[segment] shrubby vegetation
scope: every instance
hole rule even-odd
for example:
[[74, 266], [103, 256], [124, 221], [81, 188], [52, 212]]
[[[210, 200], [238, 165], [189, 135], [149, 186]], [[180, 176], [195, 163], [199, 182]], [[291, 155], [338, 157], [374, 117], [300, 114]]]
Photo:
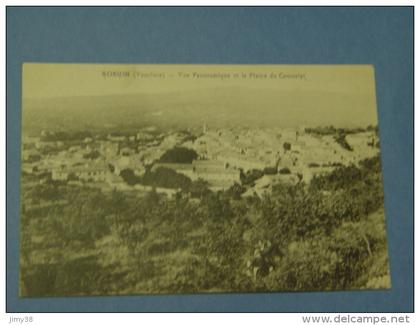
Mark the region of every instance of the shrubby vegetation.
[[310, 128], [305, 128], [305, 133], [309, 134], [313, 134], [323, 136], [327, 135], [346, 134], [353, 134], [367, 131], [378, 130], [378, 128], [379, 127], [370, 125], [365, 128], [358, 127], [356, 128], [337, 128], [333, 126], [329, 126]]
[[263, 169], [263, 173], [266, 175], [273, 175], [277, 174], [277, 168], [275, 167], [266, 167]]
[[253, 186], [254, 185], [256, 180], [260, 178], [264, 175], [264, 172], [258, 169], [251, 169], [253, 170], [249, 170], [245, 173], [241, 170], [240, 176], [241, 182], [244, 185], [249, 185]]
[[334, 137], [335, 141], [343, 148], [346, 150], [351, 151], [353, 151], [353, 149], [349, 144], [346, 139], [346, 134], [344, 133], [340, 133]]
[[285, 151], [290, 151], [292, 147], [290, 143], [288, 142], [284, 142], [283, 147], [284, 151], [287, 152]]
[[291, 174], [291, 172], [289, 168], [288, 167], [284, 167], [279, 170], [279, 174]]
[[[152, 191], [143, 196], [128, 195], [119, 192], [105, 193], [93, 189], [65, 187], [62, 183], [44, 184], [42, 188], [36, 188], [29, 194], [39, 203], [25, 209], [21, 219], [21, 296], [99, 295], [104, 294], [273, 291], [294, 290], [334, 290], [389, 286], [389, 278], [383, 207], [383, 196], [379, 157], [363, 161], [357, 166], [339, 167], [329, 174], [313, 178], [310, 184], [280, 185], [274, 187], [270, 195], [242, 198], [243, 186], [237, 183], [227, 191], [211, 192], [206, 181], [185, 182], [185, 186], [171, 199]], [[255, 171], [241, 176], [244, 183], [250, 183], [261, 173]], [[160, 182], [166, 182], [168, 170], [159, 170]], [[55, 203], [44, 201], [55, 193]]]
[[137, 184], [141, 182], [141, 177], [137, 176], [132, 169], [128, 168], [121, 170], [120, 175], [123, 180], [129, 185], [133, 185]]
[[168, 150], [160, 157], [159, 162], [164, 163], [192, 163], [192, 161], [198, 158], [198, 155], [194, 150], [183, 147], [175, 147]]
[[140, 184], [159, 187], [178, 189], [185, 189], [191, 184], [191, 180], [186, 176], [182, 174], [178, 173], [172, 169], [163, 167], [159, 167], [153, 171], [147, 170], [144, 176], [140, 180]]
[[140, 176], [136, 175], [132, 169], [128, 168], [121, 171], [120, 175], [125, 182], [129, 185], [134, 185], [139, 184], [148, 186], [175, 189], [187, 189], [192, 182], [189, 178], [182, 174], [178, 173], [172, 169], [163, 167], [159, 167], [154, 170], [147, 169], [144, 175]]
[[89, 159], [94, 160], [100, 157], [101, 156], [99, 152], [100, 151], [94, 150], [88, 153], [83, 155], [84, 160], [85, 159]]

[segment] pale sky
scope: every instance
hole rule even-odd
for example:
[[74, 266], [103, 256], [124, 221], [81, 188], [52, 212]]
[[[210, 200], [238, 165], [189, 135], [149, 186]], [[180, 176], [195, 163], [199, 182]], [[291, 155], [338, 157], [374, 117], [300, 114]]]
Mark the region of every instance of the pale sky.
[[[89, 98], [95, 102], [96, 96], [115, 95], [152, 94], [157, 102], [171, 97], [174, 101], [173, 109], [177, 110], [177, 103], [173, 96], [163, 96], [164, 94], [177, 93], [178, 97], [183, 96], [182, 105], [198, 103], [205, 109], [207, 103], [214, 102], [237, 114], [250, 116], [250, 106], [260, 112], [259, 118], [265, 119], [277, 118], [316, 123], [325, 122], [341, 125], [347, 122], [364, 125], [377, 123], [377, 116], [374, 73], [373, 66], [369, 65], [153, 65], [101, 64], [58, 64], [24, 63], [23, 68], [23, 99], [56, 99], [60, 102], [60, 98], [71, 97]], [[24, 110], [31, 110], [31, 105], [25, 105]], [[215, 98], [219, 93], [224, 93], [223, 97]], [[118, 98], [113, 106], [118, 107]], [[214, 92], [215, 88], [222, 91]], [[172, 105], [165, 100], [166, 105]]]

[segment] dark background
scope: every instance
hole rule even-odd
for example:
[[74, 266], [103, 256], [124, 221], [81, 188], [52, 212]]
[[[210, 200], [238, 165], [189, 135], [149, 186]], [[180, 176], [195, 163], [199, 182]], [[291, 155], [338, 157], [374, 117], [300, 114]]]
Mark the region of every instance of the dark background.
[[[68, 8], [7, 7], [7, 159], [7, 312], [85, 312], [89, 311], [114, 312], [162, 311], [279, 312], [411, 312], [413, 308], [413, 126], [413, 7], [339, 8], [311, 7], [302, 8], [288, 7], [193, 8], [189, 7], [162, 8], [122, 7]], [[299, 64], [373, 64], [375, 68], [385, 194], [385, 202], [392, 282], [392, 289], [371, 291], [249, 294], [222, 294], [91, 297], [18, 299], [19, 206], [21, 70], [23, 62], [138, 63]]]

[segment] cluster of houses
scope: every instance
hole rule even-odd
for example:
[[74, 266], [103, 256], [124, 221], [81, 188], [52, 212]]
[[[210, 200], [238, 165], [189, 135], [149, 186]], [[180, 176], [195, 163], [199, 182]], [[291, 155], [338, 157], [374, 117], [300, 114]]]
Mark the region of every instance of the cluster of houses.
[[[49, 174], [52, 180], [59, 181], [68, 181], [74, 184], [78, 182], [89, 183], [102, 183], [110, 185], [112, 187], [121, 187], [125, 185], [119, 176], [122, 170], [127, 169], [131, 169], [138, 175], [142, 175], [145, 171], [145, 166], [137, 147], [141, 144], [145, 146], [155, 139], [149, 138], [150, 142], [144, 142], [144, 131], [133, 137], [129, 136], [115, 135], [111, 134], [105, 139], [98, 139], [86, 138], [79, 141], [61, 141], [57, 143], [56, 141], [43, 141], [41, 137], [24, 137], [22, 143], [22, 171], [28, 174], [39, 175]], [[136, 141], [136, 137], [141, 137], [143, 142]]]
[[188, 177], [192, 180], [202, 179], [208, 182], [211, 190], [225, 190], [232, 186], [235, 183], [240, 183], [240, 170], [229, 166], [229, 165], [218, 160], [194, 160], [191, 164], [157, 163], [153, 166], [153, 170], [160, 167], [169, 168], [174, 170], [178, 173], [182, 174]]
[[[346, 139], [352, 150], [346, 150], [336, 140], [334, 135], [320, 136], [306, 133], [304, 127], [301, 128], [280, 129], [251, 129], [247, 128], [222, 130], [206, 130], [201, 137], [192, 142], [185, 143], [184, 145], [196, 151], [202, 159], [219, 161], [222, 166], [227, 166], [226, 170], [241, 170], [245, 172], [255, 169], [262, 170], [269, 168], [277, 171], [277, 175], [267, 175], [255, 184], [256, 189], [270, 187], [278, 182], [295, 183], [301, 180], [307, 182], [315, 175], [331, 171], [338, 166], [356, 164], [361, 160], [377, 155], [380, 149], [374, 145], [379, 141], [375, 131], [365, 131], [347, 135]], [[284, 174], [280, 171], [289, 171]]]
[[[348, 165], [377, 154], [379, 149], [374, 145], [378, 136], [371, 130], [347, 135], [346, 139], [353, 150], [347, 150], [338, 143], [332, 135], [319, 136], [305, 133], [303, 128], [297, 129], [255, 129], [245, 128], [212, 130], [205, 127], [197, 138], [189, 136], [182, 132], [174, 132], [160, 133], [153, 129], [142, 130], [134, 135], [109, 134], [105, 139], [86, 138], [78, 143], [68, 143], [61, 141], [43, 141], [38, 137], [23, 137], [22, 169], [25, 173], [36, 174], [50, 173], [52, 180], [62, 181], [106, 184], [110, 187], [127, 188], [120, 175], [123, 170], [130, 169], [138, 176], [142, 176], [148, 166], [153, 166], [152, 170], [161, 167], [169, 168], [194, 180], [202, 179], [208, 182], [212, 190], [224, 190], [236, 183], [241, 183], [241, 172], [270, 169], [275, 171], [257, 181], [253, 190], [248, 193], [262, 192], [280, 182], [296, 183], [301, 180], [308, 181], [316, 174], [329, 171], [339, 165]], [[167, 150], [180, 145], [193, 150], [198, 154], [198, 158], [189, 164], [159, 163], [159, 159]]]

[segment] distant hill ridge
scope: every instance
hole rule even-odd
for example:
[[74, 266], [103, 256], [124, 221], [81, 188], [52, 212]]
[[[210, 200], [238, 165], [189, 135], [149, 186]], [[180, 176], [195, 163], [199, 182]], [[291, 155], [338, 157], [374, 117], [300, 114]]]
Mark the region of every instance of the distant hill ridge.
[[254, 126], [271, 126], [290, 127], [304, 125], [333, 125], [341, 127], [376, 124], [376, 112], [372, 110], [367, 96], [357, 96], [347, 93], [304, 91], [281, 91], [274, 89], [262, 89], [231, 87], [227, 88], [214, 88], [174, 92], [95, 96], [82, 96], [38, 99], [30, 98], [23, 98], [22, 120], [24, 129], [45, 129], [53, 125], [59, 128], [69, 129], [90, 127], [99, 128], [109, 125], [116, 125], [120, 126], [151, 123], [162, 126], [172, 126], [176, 125], [184, 127], [195, 126], [205, 123], [210, 126], [216, 127], [249, 125]]

